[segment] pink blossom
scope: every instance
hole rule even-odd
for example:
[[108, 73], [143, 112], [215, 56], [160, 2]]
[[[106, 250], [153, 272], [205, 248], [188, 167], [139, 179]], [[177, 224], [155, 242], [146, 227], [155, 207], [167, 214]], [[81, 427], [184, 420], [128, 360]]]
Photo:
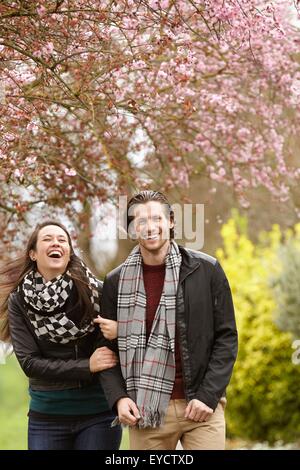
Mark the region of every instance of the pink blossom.
[[72, 177], [77, 175], [77, 173], [75, 169], [71, 168], [65, 168], [64, 172], [67, 176], [71, 176]]
[[160, 5], [162, 9], [167, 9], [169, 6], [169, 0], [160, 0]]
[[249, 129], [242, 127], [244, 128], [240, 128], [237, 132], [237, 136], [242, 140], [247, 140], [247, 137], [248, 139], [251, 133], [249, 130]]
[[30, 122], [27, 126], [26, 128], [27, 130], [32, 132], [35, 136], [36, 135], [39, 129], [38, 125], [34, 122]]
[[49, 56], [53, 53], [54, 47], [53, 42], [48, 42], [50, 43], [45, 44], [42, 49], [42, 54], [45, 56]]
[[44, 15], [47, 13], [47, 9], [42, 5], [41, 5], [37, 7], [37, 12], [40, 17], [46, 16]]
[[21, 178], [22, 176], [22, 171], [21, 173], [20, 169], [15, 169], [14, 172], [14, 176], [17, 178]]
[[189, 187], [189, 177], [186, 168], [182, 168], [178, 169], [179, 168], [172, 167], [171, 171], [171, 175], [174, 180], [179, 184], [184, 187]]
[[13, 134], [9, 132], [5, 133], [3, 136], [4, 140], [5, 140], [9, 142], [11, 142], [15, 140], [16, 138], [17, 137]]
[[31, 165], [35, 163], [37, 159], [37, 157], [27, 157], [25, 160], [25, 161], [27, 165]]
[[159, 2], [160, 4], [159, 0], [150, 0], [149, 3], [149, 7], [153, 9], [155, 9], [159, 8]]
[[159, 70], [157, 76], [160, 79], [168, 79], [168, 74], [162, 70]]
[[7, 159], [7, 155], [0, 149], [0, 159], [6, 160]]

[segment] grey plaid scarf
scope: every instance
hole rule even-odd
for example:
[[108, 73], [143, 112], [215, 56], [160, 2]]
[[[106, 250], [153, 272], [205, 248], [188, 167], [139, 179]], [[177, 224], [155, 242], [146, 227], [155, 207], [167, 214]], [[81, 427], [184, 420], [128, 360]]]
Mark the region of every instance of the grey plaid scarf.
[[171, 240], [169, 253], [166, 258], [166, 271], [164, 285], [159, 305], [154, 318], [150, 335], [146, 345], [146, 296], [143, 278], [142, 258], [138, 246], [134, 248], [124, 263], [121, 271], [118, 290], [118, 340], [121, 368], [126, 384], [128, 394], [136, 403], [141, 416], [137, 426], [141, 428], [156, 427], [162, 424], [174, 385], [175, 375], [175, 326], [176, 296], [179, 279], [179, 274], [181, 263], [181, 255], [175, 242]]
[[[58, 276], [52, 280], [47, 282], [39, 272], [32, 270], [24, 278], [20, 289], [27, 307], [27, 313], [36, 335], [39, 339], [64, 344], [77, 339], [91, 332], [96, 328], [91, 318], [79, 328], [75, 324], [72, 320], [68, 318], [65, 311], [65, 304], [71, 293], [73, 286], [73, 282], [68, 272]], [[95, 310], [95, 317], [100, 311], [99, 286], [99, 282], [93, 275], [86, 265], [82, 263], [89, 284], [90, 292], [90, 298]]]

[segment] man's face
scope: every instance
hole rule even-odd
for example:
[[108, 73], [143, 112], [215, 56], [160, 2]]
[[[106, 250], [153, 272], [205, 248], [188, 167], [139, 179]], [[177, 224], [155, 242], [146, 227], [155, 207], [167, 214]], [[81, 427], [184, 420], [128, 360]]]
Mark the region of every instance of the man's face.
[[130, 225], [129, 232], [132, 238], [136, 239], [143, 248], [149, 251], [154, 252], [159, 251], [162, 246], [170, 240], [170, 229], [174, 227], [174, 223], [170, 219], [168, 206], [156, 201], [150, 201], [144, 204], [137, 204], [131, 207], [129, 215], [134, 216], [134, 219]]

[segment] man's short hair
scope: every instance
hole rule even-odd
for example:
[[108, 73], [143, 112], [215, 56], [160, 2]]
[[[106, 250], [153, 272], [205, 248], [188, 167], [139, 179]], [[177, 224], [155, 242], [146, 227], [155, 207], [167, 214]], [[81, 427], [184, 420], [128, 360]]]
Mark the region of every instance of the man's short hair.
[[[169, 214], [170, 220], [174, 222], [174, 212], [168, 200], [164, 194], [158, 191], [144, 190], [134, 195], [129, 201], [127, 205], [127, 231], [130, 224], [134, 219], [134, 215], [129, 215], [130, 208], [135, 205], [141, 204], [145, 204], [148, 202], [153, 201], [158, 202], [165, 206]], [[174, 227], [170, 229], [170, 239], [174, 239]]]

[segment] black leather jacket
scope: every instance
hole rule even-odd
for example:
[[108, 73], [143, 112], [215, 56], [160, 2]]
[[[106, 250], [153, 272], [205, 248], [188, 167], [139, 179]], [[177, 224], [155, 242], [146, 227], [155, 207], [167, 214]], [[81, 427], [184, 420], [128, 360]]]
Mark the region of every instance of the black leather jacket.
[[[93, 332], [83, 337], [65, 344], [54, 343], [49, 341], [41, 340], [37, 337], [26, 313], [26, 307], [20, 293], [15, 291], [10, 295], [8, 309], [10, 330], [14, 351], [22, 369], [29, 378], [30, 387], [34, 390], [57, 390], [78, 388], [82, 387], [86, 384], [99, 381], [98, 373], [94, 374], [90, 372], [89, 363], [89, 358], [95, 349], [100, 333], [98, 325]], [[102, 292], [102, 283], [99, 290]]]
[[[214, 410], [220, 399], [224, 395], [231, 376], [237, 353], [237, 333], [230, 287], [224, 271], [216, 259], [203, 253], [179, 247], [182, 255], [182, 261], [177, 298], [176, 319], [182, 365], [185, 393], [187, 401], [195, 398], [203, 402]], [[108, 401], [112, 409], [120, 397], [127, 396], [125, 383], [122, 377], [120, 365], [100, 373], [100, 380]], [[118, 284], [121, 265], [107, 275], [104, 283], [102, 299], [102, 314], [108, 318], [116, 319], [117, 313], [117, 300]], [[111, 348], [116, 350], [116, 342], [110, 344]]]

